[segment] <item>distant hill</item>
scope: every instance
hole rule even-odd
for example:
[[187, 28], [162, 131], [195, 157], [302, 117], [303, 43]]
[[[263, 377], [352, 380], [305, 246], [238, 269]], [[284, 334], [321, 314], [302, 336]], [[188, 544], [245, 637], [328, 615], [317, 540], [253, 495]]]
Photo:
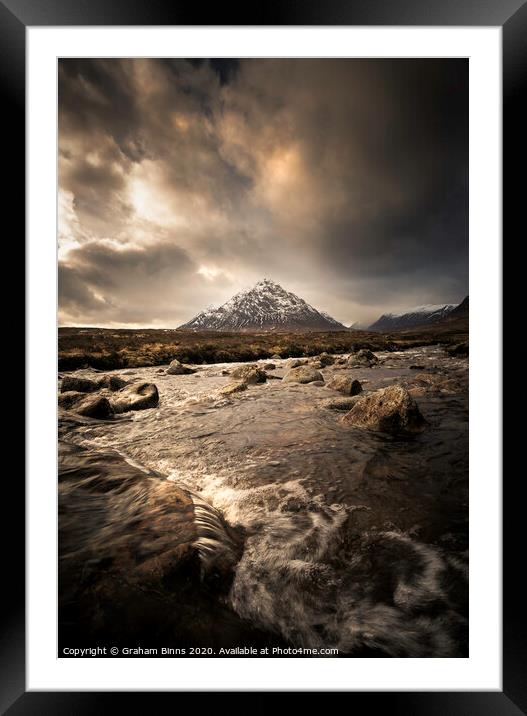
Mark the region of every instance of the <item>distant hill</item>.
[[452, 310], [449, 315], [449, 318], [453, 319], [466, 317], [467, 319], [469, 315], [469, 296], [466, 296], [461, 303]]
[[384, 314], [368, 328], [370, 330], [383, 332], [397, 330], [434, 323], [443, 319], [456, 309], [456, 304], [441, 304], [437, 305], [425, 305], [417, 307], [398, 313], [388, 313]]
[[453, 309], [443, 318], [434, 322], [406, 328], [384, 333], [384, 337], [402, 344], [407, 341], [411, 344], [417, 341], [425, 340], [436, 341], [442, 343], [457, 343], [469, 340], [469, 297], [467, 296], [460, 304]]
[[179, 329], [198, 331], [341, 331], [348, 329], [323, 311], [318, 311], [301, 298], [283, 288], [272, 280], [263, 279], [250, 289], [239, 292], [228, 301], [218, 308], [212, 307], [201, 312], [188, 322], [179, 327]]

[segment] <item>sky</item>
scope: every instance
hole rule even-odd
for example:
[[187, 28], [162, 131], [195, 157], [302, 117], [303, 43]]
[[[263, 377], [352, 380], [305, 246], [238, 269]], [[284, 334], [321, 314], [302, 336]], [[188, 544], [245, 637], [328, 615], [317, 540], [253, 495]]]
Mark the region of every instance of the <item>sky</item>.
[[58, 193], [59, 325], [123, 327], [177, 327], [210, 305], [217, 306], [263, 278], [269, 278], [345, 324], [369, 325], [382, 314], [425, 304], [458, 303], [468, 294], [468, 59], [231, 59], [60, 59], [59, 64], [59, 188]]

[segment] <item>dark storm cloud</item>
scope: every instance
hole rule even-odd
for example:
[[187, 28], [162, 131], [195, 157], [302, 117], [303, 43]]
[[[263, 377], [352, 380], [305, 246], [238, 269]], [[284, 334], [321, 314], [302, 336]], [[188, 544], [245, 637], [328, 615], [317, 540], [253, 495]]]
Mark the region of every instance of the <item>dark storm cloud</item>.
[[[110, 243], [93, 241], [71, 251], [66, 262], [59, 263], [59, 306], [64, 313], [69, 315], [81, 310], [88, 322], [99, 322], [113, 324], [123, 321], [130, 323], [152, 323], [160, 316], [169, 319], [180, 301], [178, 280], [196, 268], [185, 252], [173, 244], [160, 244], [147, 248], [121, 248]], [[132, 304], [129, 300], [130, 294], [136, 297]], [[184, 301], [180, 309], [185, 307]]]
[[65, 134], [70, 131], [92, 135], [102, 134], [111, 137], [122, 152], [132, 160], [139, 160], [141, 156], [137, 142], [141, 117], [135, 85], [127, 63], [110, 59], [94, 60], [68, 59], [59, 62], [59, 89], [58, 100], [60, 132]]
[[[343, 321], [372, 321], [379, 312], [425, 303], [456, 302], [468, 291], [468, 66], [467, 60], [64, 60], [59, 63], [60, 170], [61, 314], [62, 322], [178, 324], [212, 302], [225, 301], [233, 292], [266, 274]], [[148, 301], [141, 286], [148, 285]]]

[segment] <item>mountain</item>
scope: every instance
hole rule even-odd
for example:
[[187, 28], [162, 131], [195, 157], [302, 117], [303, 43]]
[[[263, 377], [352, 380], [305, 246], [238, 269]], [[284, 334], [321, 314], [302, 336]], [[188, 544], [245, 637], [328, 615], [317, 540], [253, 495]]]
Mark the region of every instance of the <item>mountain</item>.
[[469, 318], [469, 296], [466, 296], [465, 299], [448, 314], [448, 318], [452, 319], [457, 318]]
[[378, 331], [386, 331], [397, 330], [427, 324], [434, 323], [443, 319], [456, 309], [456, 304], [442, 304], [438, 305], [424, 305], [398, 313], [390, 313], [384, 314], [375, 322], [369, 328], [369, 330]]
[[179, 328], [188, 330], [243, 331], [334, 331], [347, 330], [346, 327], [324, 312], [317, 310], [296, 295], [287, 291], [271, 280], [263, 279], [250, 289], [239, 292], [219, 308], [211, 307], [203, 311]]

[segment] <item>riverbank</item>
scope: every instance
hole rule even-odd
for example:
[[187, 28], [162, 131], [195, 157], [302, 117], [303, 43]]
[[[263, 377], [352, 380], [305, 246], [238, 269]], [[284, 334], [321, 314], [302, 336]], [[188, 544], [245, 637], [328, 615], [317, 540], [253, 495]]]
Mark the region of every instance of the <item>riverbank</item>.
[[184, 363], [207, 364], [252, 361], [265, 359], [315, 356], [323, 352], [341, 354], [364, 348], [376, 351], [395, 351], [436, 344], [451, 345], [468, 341], [468, 321], [431, 326], [392, 334], [383, 334], [365, 331], [338, 331], [322, 333], [254, 333], [202, 332], [161, 329], [117, 329], [64, 327], [58, 329], [58, 370], [74, 370], [86, 367], [105, 370], [159, 366], [176, 359]]

